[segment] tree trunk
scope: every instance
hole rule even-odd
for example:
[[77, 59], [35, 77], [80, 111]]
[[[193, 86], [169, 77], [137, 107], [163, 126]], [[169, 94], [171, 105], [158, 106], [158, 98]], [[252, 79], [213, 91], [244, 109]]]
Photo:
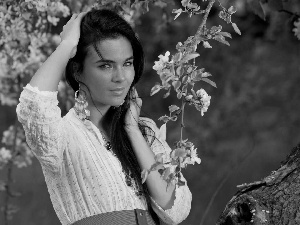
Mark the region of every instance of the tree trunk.
[[277, 171], [274, 171], [268, 176], [262, 180], [248, 184], [239, 185], [240, 190], [236, 194], [229, 202], [218, 220], [217, 225], [236, 225], [238, 224], [245, 225], [249, 224], [253, 225], [292, 225], [300, 224], [300, 143], [293, 150]]

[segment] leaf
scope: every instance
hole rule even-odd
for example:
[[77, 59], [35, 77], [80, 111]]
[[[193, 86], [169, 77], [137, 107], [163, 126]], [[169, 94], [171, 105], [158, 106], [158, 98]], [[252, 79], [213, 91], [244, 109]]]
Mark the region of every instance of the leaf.
[[247, 0], [247, 2], [250, 6], [255, 14], [257, 15], [264, 20], [266, 19], [266, 16], [264, 10], [263, 10], [261, 1], [255, 0]]
[[227, 32], [220, 32], [217, 34], [219, 34], [226, 37], [231, 38], [232, 38], [231, 34]]
[[169, 167], [164, 171], [163, 175], [163, 179], [166, 180], [170, 174], [171, 172], [171, 168]]
[[191, 67], [190, 65], [187, 70], [187, 73], [191, 73], [193, 69], [192, 65]]
[[202, 80], [208, 83], [214, 87], [217, 88], [216, 83], [207, 78], [202, 78]]
[[198, 70], [196, 71], [195, 72], [195, 73], [193, 77], [193, 80], [196, 81], [200, 81], [202, 78], [202, 72]]
[[197, 98], [196, 92], [192, 89], [191, 90], [192, 95], [193, 93], [194, 98]]
[[180, 99], [182, 98], [182, 92], [178, 92], [177, 94], [177, 98]]
[[170, 120], [172, 121], [176, 121], [177, 120], [177, 116], [175, 115], [171, 117]]
[[195, 105], [195, 108], [199, 111], [201, 111], [202, 107], [201, 105]]
[[188, 76], [184, 76], [182, 79], [182, 83], [185, 84], [186, 84], [188, 80]]
[[198, 53], [192, 53], [187, 55], [181, 60], [184, 62], [186, 62], [199, 56], [201, 55]]
[[175, 54], [173, 60], [176, 62], [180, 61], [182, 57], [182, 53], [180, 52], [179, 52]]
[[182, 69], [182, 68], [180, 65], [176, 70], [176, 74], [179, 76], [181, 76], [183, 74]]
[[172, 13], [177, 13], [175, 17], [174, 16], [174, 20], [175, 20], [179, 17], [182, 12], [182, 9], [181, 8], [176, 10], [173, 12], [172, 10]]
[[159, 153], [157, 154], [156, 154], [154, 158], [156, 162], [163, 163], [163, 157], [164, 153]]
[[222, 30], [222, 26], [220, 24], [219, 26], [215, 26], [211, 27], [210, 32], [212, 34], [214, 34], [220, 32]]
[[211, 73], [206, 72], [202, 73], [202, 78], [208, 77], [213, 75], [209, 74]]
[[176, 159], [180, 157], [185, 157], [187, 153], [185, 149], [183, 148], [178, 148], [174, 150], [173, 150], [171, 154], [171, 157], [174, 159]]
[[176, 105], [172, 105], [168, 107], [170, 112], [172, 113], [173, 112], [179, 109], [181, 109]]
[[189, 6], [188, 5], [190, 1], [191, 0], [182, 0], [181, 3], [183, 7]]
[[160, 120], [164, 122], [165, 123], [167, 123], [170, 119], [170, 117], [165, 115], [165, 116], [160, 117], [158, 120]]
[[235, 23], [232, 23], [232, 26], [236, 33], [240, 35], [241, 35], [241, 32], [238, 27]]
[[160, 169], [164, 169], [163, 163], [159, 162], [155, 162], [151, 167], [149, 171], [154, 171]]
[[229, 41], [228, 43], [222, 35], [216, 35], [216, 37], [215, 35], [213, 39], [215, 39], [217, 41], [227, 45], [230, 46]]
[[163, 95], [163, 98], [167, 98], [170, 94], [170, 88], [169, 91]]
[[173, 81], [172, 84], [175, 90], [178, 90], [180, 88], [181, 84], [181, 82], [179, 81]]
[[150, 96], [152, 96], [161, 90], [162, 86], [161, 88], [160, 84], [157, 84], [153, 87], [152, 88], [150, 94]]
[[204, 41], [203, 40], [203, 44], [204, 48], [212, 48], [212, 46], [208, 43], [210, 42]]
[[198, 3], [189, 3], [187, 7], [190, 9], [194, 9], [196, 11], [200, 9], [200, 7], [196, 4]]
[[144, 169], [141, 174], [142, 182], [143, 184], [145, 182], [149, 173], [149, 170], [145, 169]]
[[187, 142], [186, 145], [186, 147], [192, 147], [193, 145], [193, 143], [191, 142]]
[[232, 15], [233, 14], [237, 11], [236, 7], [232, 6], [228, 9], [228, 13]]
[[188, 88], [187, 84], [185, 85], [183, 85], [182, 88], [182, 92], [185, 93], [187, 92], [187, 86]]

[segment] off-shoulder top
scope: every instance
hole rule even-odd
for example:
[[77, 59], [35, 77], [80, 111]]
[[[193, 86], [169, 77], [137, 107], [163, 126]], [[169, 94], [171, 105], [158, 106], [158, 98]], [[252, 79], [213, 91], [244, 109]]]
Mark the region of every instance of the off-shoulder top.
[[[47, 186], [54, 209], [60, 221], [64, 225], [71, 224], [83, 218], [98, 214], [114, 211], [140, 209], [147, 210], [147, 205], [144, 197], [138, 197], [132, 187], [126, 185], [125, 179], [120, 160], [104, 147], [104, 140], [99, 130], [91, 121], [87, 120], [83, 121], [78, 118], [73, 107], [71, 108], [65, 116], [61, 118], [61, 111], [58, 105], [57, 92], [41, 91], [36, 87], [32, 87], [29, 83], [23, 89], [16, 110], [18, 119], [23, 126], [28, 144], [33, 153], [39, 161], [41, 165]], [[173, 205], [170, 209], [164, 210], [151, 198], [151, 204], [154, 210], [160, 219], [161, 224], [177, 224], [183, 221], [190, 214], [192, 195], [186, 183], [184, 186], [176, 186], [175, 193], [176, 198]], [[149, 127], [154, 131], [156, 138], [151, 146], [151, 150], [156, 154], [164, 152], [169, 153], [171, 150], [165, 140], [161, 138], [160, 131], [153, 120], [146, 118], [144, 120]]]

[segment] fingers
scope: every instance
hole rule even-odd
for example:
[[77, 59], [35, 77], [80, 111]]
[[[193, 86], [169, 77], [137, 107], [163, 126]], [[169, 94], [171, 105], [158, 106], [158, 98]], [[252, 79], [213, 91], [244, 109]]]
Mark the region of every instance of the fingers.
[[137, 91], [135, 87], [132, 87], [132, 97], [133, 103], [134, 103], [140, 108], [142, 105], [142, 100], [138, 95]]
[[135, 99], [139, 98], [137, 91], [135, 87], [132, 87], [132, 95], [133, 99]]

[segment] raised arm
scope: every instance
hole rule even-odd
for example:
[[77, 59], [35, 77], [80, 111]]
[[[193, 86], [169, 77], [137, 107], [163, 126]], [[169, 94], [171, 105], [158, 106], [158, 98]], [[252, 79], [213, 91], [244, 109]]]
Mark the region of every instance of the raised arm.
[[60, 81], [64, 71], [69, 59], [73, 57], [76, 53], [76, 50], [80, 35], [80, 24], [82, 19], [86, 12], [78, 14], [73, 14], [71, 18], [64, 27], [60, 35], [61, 37], [61, 43], [43, 64], [38, 70], [32, 78], [30, 82], [30, 86], [37, 87], [41, 91], [57, 91], [59, 81]]

